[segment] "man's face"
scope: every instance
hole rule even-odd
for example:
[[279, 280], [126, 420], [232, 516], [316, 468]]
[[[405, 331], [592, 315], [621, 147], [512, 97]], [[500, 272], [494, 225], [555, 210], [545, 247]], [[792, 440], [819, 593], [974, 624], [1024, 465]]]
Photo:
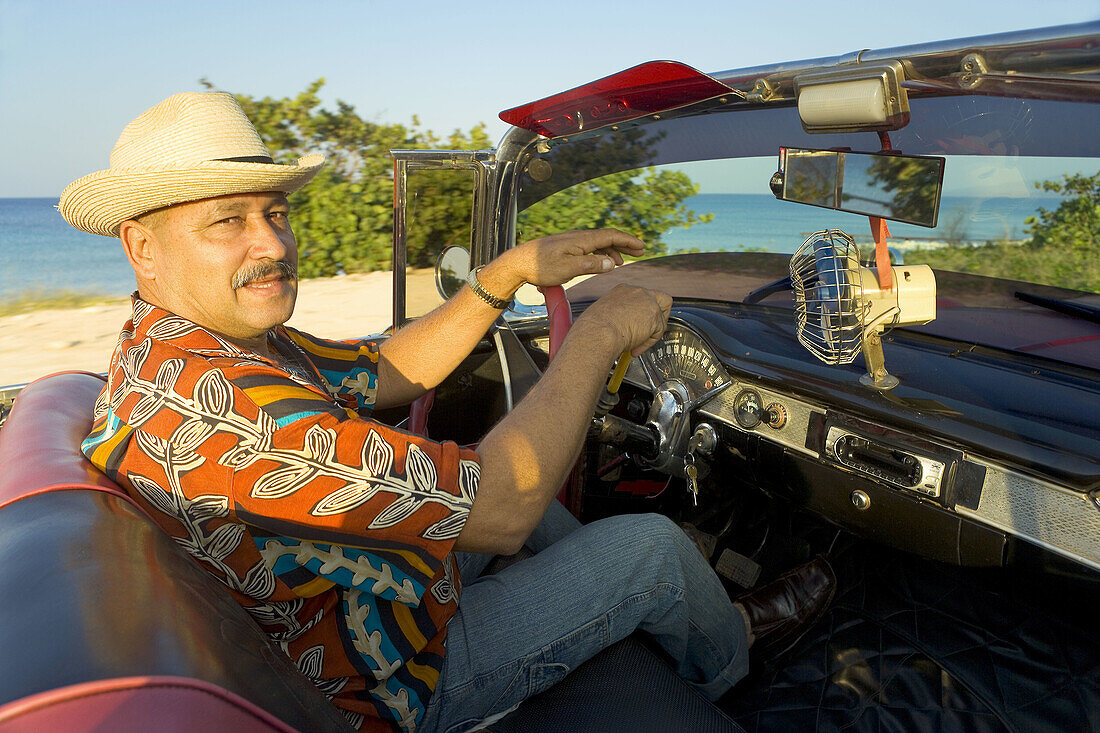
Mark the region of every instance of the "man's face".
[[173, 206], [155, 215], [151, 224], [155, 278], [142, 284], [154, 303], [238, 342], [261, 339], [269, 329], [291, 318], [297, 293], [297, 247], [289, 222], [289, 211], [285, 195], [273, 192], [222, 196]]

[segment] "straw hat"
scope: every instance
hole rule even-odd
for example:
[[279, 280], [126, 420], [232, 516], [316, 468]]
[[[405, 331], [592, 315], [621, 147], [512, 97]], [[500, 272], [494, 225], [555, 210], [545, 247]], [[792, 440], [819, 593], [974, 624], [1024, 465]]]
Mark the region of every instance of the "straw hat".
[[290, 193], [306, 185], [324, 163], [323, 154], [306, 155], [291, 165], [275, 164], [260, 137], [233, 96], [225, 92], [178, 93], [141, 114], [125, 128], [112, 151], [109, 168], [78, 179], [63, 191], [58, 208], [67, 222], [84, 232], [117, 237], [121, 221], [170, 205], [223, 195], [268, 191]]

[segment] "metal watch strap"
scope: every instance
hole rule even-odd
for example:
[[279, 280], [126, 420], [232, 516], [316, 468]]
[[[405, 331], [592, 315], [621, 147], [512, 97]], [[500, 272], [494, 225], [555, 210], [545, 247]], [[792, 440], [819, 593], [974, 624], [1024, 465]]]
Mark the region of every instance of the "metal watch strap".
[[502, 310], [508, 308], [512, 299], [502, 299], [494, 296], [487, 291], [481, 284], [477, 277], [478, 272], [483, 267], [477, 267], [470, 271], [466, 281], [476, 295], [493, 308]]

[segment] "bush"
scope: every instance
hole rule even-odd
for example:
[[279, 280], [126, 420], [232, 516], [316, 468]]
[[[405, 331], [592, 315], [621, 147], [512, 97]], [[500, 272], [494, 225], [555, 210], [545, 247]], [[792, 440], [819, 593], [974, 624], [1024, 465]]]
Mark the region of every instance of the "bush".
[[907, 261], [926, 263], [935, 268], [1052, 285], [1100, 293], [1100, 171], [1091, 176], [1076, 174], [1063, 176], [1061, 181], [1042, 181], [1035, 184], [1040, 190], [1053, 191], [1066, 197], [1053, 212], [1041, 207], [1037, 216], [1028, 217], [1025, 221], [1030, 239], [1022, 243], [997, 242], [981, 246], [934, 249], [914, 249], [906, 254]]

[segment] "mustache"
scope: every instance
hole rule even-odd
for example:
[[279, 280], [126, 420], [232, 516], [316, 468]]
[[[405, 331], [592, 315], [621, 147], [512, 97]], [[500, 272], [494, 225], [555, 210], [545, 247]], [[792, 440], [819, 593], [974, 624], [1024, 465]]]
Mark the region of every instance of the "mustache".
[[298, 279], [296, 266], [286, 261], [281, 260], [255, 264], [236, 274], [231, 283], [233, 289], [238, 289], [260, 280], [265, 279], [272, 275], [277, 275], [289, 281], [294, 281]]

